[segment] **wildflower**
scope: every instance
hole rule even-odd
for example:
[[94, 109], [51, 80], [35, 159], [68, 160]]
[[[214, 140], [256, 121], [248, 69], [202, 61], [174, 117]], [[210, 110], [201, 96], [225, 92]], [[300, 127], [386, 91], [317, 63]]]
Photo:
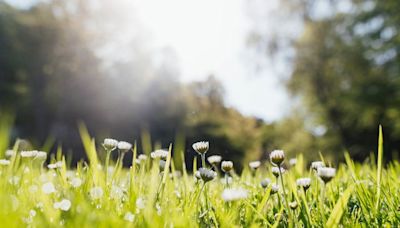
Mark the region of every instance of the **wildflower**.
[[261, 162], [259, 161], [254, 161], [249, 163], [249, 167], [253, 170], [255, 170], [259, 168], [261, 164]]
[[95, 200], [95, 199], [99, 199], [103, 197], [103, 189], [100, 187], [94, 187], [90, 190], [90, 194], [91, 198]]
[[282, 175], [286, 170], [284, 168], [280, 167], [273, 167], [272, 166], [271, 171], [275, 177], [279, 177], [281, 171]]
[[114, 139], [109, 138], [105, 138], [107, 139], [104, 139], [103, 146], [106, 149], [104, 150], [110, 151], [114, 150], [118, 145], [118, 141]]
[[11, 157], [15, 155], [16, 154], [14, 150], [8, 150], [5, 152], [5, 156], [7, 157]]
[[122, 198], [124, 195], [123, 189], [115, 185], [114, 184], [111, 188], [110, 197], [113, 199], [122, 199]]
[[9, 183], [13, 185], [18, 185], [20, 181], [20, 177], [16, 176], [12, 176], [11, 178], [10, 176]]
[[140, 161], [138, 162], [146, 161], [147, 159], [147, 155], [143, 154], [139, 154], [141, 155], [138, 155], [138, 159], [136, 159]]
[[296, 182], [297, 186], [302, 187], [305, 191], [309, 188], [311, 183], [311, 179], [309, 178], [300, 178], [296, 180]]
[[63, 162], [62, 161], [58, 161], [58, 162], [52, 164], [48, 164], [47, 168], [48, 167], [50, 169], [54, 169], [61, 168], [63, 164]]
[[199, 171], [201, 179], [206, 183], [207, 182], [212, 180], [216, 177], [217, 173], [209, 169], [204, 168], [200, 168]]
[[291, 166], [295, 166], [297, 163], [297, 159], [296, 158], [292, 158], [289, 160], [289, 163]]
[[138, 197], [136, 201], [136, 207], [139, 209], [144, 209], [145, 207], [145, 201], [142, 197]]
[[135, 217], [135, 215], [134, 214], [130, 212], [126, 212], [124, 216], [124, 220], [131, 222], [133, 222]]
[[279, 189], [279, 185], [275, 184], [272, 184], [271, 188], [271, 192], [269, 193], [273, 194], [278, 193]]
[[36, 193], [38, 190], [38, 186], [36, 185], [31, 185], [31, 187], [30, 185], [28, 189], [30, 193]]
[[289, 203], [290, 208], [294, 210], [295, 209], [298, 207], [298, 203], [295, 201]]
[[33, 150], [31, 151], [21, 151], [20, 155], [22, 156], [20, 157], [27, 158], [31, 158], [36, 157], [36, 156], [38, 152], [39, 151]]
[[167, 150], [159, 149], [158, 150], [151, 152], [151, 155], [150, 153], [151, 158], [156, 159], [166, 160], [168, 156], [168, 152], [169, 153]]
[[192, 145], [193, 149], [199, 154], [205, 154], [209, 149], [209, 142], [203, 141], [199, 141], [201, 142], [197, 142]]
[[201, 178], [200, 173], [201, 172], [197, 170], [194, 175], [196, 179], [200, 180]]
[[266, 178], [261, 181], [261, 186], [264, 188], [266, 188], [270, 185], [271, 181], [269, 178]]
[[71, 205], [71, 201], [67, 199], [64, 199], [59, 202], [55, 202], [53, 205], [53, 206], [55, 209], [59, 209], [63, 211], [68, 211], [70, 209]]
[[46, 160], [47, 156], [47, 153], [43, 151], [37, 151], [35, 158], [36, 159], [42, 160]]
[[228, 173], [232, 170], [233, 166], [233, 162], [231, 161], [223, 161], [221, 164], [221, 169], [226, 173]]
[[284, 151], [282, 150], [275, 150], [270, 153], [270, 161], [274, 164], [278, 166], [280, 166], [284, 160], [285, 156]]
[[222, 198], [225, 202], [229, 202], [238, 200], [245, 199], [248, 197], [248, 191], [244, 189], [240, 188], [238, 189], [225, 189], [222, 194]]
[[332, 180], [336, 173], [336, 169], [335, 168], [325, 167], [319, 167], [317, 171], [318, 176], [326, 183], [327, 183]]
[[56, 192], [56, 190], [53, 184], [54, 183], [48, 182], [42, 185], [42, 191], [46, 194], [50, 194]]
[[32, 209], [29, 211], [29, 215], [32, 217], [35, 217], [36, 215], [36, 211]]
[[132, 148], [132, 144], [129, 143], [124, 141], [120, 141], [117, 146], [120, 151], [124, 153], [128, 151]]
[[217, 155], [212, 155], [211, 157], [210, 155], [207, 159], [209, 163], [215, 166], [219, 164], [221, 162], [222, 158], [221, 156]]
[[325, 167], [325, 166], [324, 162], [320, 161], [315, 161], [311, 163], [311, 168], [316, 171], [319, 170], [317, 169], [321, 167]]
[[0, 165], [7, 166], [10, 164], [10, 161], [5, 159], [0, 159]]
[[159, 167], [160, 171], [163, 171], [165, 169], [166, 161], [162, 160], [160, 160], [159, 163]]

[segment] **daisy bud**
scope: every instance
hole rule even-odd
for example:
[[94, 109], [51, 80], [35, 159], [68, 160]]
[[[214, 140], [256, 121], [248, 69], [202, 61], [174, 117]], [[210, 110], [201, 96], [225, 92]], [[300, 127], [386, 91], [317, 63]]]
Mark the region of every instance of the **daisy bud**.
[[319, 170], [317, 169], [321, 167], [325, 167], [325, 166], [324, 162], [320, 161], [315, 161], [311, 163], [311, 168], [316, 171]]
[[205, 154], [209, 149], [209, 142], [203, 141], [199, 141], [201, 142], [194, 143], [192, 146], [195, 151], [199, 154]]
[[264, 188], [266, 188], [270, 185], [271, 181], [269, 178], [266, 178], [261, 181], [261, 186]]
[[317, 171], [317, 175], [326, 183], [330, 182], [335, 175], [336, 174], [336, 170], [335, 168], [325, 167], [319, 167]]
[[200, 168], [199, 171], [201, 179], [205, 182], [207, 182], [212, 180], [216, 177], [217, 173], [209, 169], [204, 168]]
[[103, 146], [107, 151], [111, 151], [115, 149], [118, 145], [118, 141], [114, 139], [109, 138], [105, 138], [107, 139], [104, 139]]
[[223, 161], [221, 164], [221, 168], [225, 173], [229, 173], [233, 168], [233, 162], [231, 161]]
[[213, 156], [209, 156], [207, 159], [209, 163], [215, 166], [216, 166], [221, 162], [222, 158], [221, 156], [217, 155], [211, 155]]
[[280, 167], [281, 168], [277, 167], [273, 167], [272, 166], [271, 171], [275, 177], [279, 177], [281, 171], [282, 175], [286, 170], [284, 168]]
[[296, 182], [297, 186], [303, 188], [305, 192], [306, 191], [308, 191], [306, 190], [310, 187], [311, 181], [311, 179], [309, 178], [300, 178], [296, 180]]
[[275, 150], [270, 153], [270, 161], [274, 164], [278, 166], [280, 166], [284, 160], [285, 157], [284, 152], [283, 150]]
[[249, 163], [249, 165], [250, 169], [254, 171], [258, 169], [260, 167], [261, 163], [260, 161], [253, 161]]
[[119, 150], [123, 153], [127, 152], [128, 151], [132, 148], [132, 144], [129, 143], [124, 141], [119, 141], [121, 142], [118, 142], [117, 146]]
[[295, 209], [299, 206], [298, 205], [296, 201], [291, 202], [289, 203], [289, 207], [294, 210]]

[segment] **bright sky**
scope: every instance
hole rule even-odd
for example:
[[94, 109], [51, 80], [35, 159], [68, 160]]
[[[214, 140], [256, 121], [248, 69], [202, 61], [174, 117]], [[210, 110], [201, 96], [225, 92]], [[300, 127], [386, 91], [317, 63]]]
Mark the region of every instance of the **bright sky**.
[[187, 82], [205, 79], [210, 74], [215, 75], [223, 84], [226, 91], [226, 100], [228, 105], [236, 107], [244, 114], [257, 116], [269, 121], [280, 118], [288, 109], [288, 100], [287, 95], [276, 74], [272, 71], [265, 70], [261, 72], [254, 71], [246, 56], [246, 50], [245, 40], [249, 30], [251, 21], [244, 0], [170, 0], [166, 1], [160, 0], [148, 0], [144, 1], [136, 1], [136, 17], [145, 28], [149, 30], [155, 46], [160, 48], [167, 47], [174, 49], [177, 55], [181, 72], [181, 80]]
[[[289, 101], [287, 94], [276, 73], [267, 67], [261, 71], [255, 71], [247, 51], [252, 47], [246, 47], [246, 39], [252, 23], [249, 14], [255, 15], [265, 9], [256, 9], [258, 12], [250, 12], [246, 4], [250, 1], [240, 0], [137, 0], [134, 1], [126, 0], [117, 3], [127, 6], [120, 14], [131, 13], [131, 21], [128, 16], [124, 22], [128, 24], [133, 20], [139, 20], [139, 24], [150, 33], [152, 46], [156, 49], [172, 48], [176, 53], [181, 74], [180, 79], [184, 82], [188, 82], [202, 80], [212, 74], [222, 82], [226, 92], [225, 97], [227, 105], [238, 108], [243, 114], [255, 116], [271, 121], [278, 119], [288, 111]], [[8, 0], [8, 2], [21, 6], [25, 6], [32, 2], [41, 0]], [[269, 0], [267, 4], [262, 4], [263, 7], [273, 7], [277, 0]], [[263, 29], [268, 29], [268, 22], [261, 16]]]

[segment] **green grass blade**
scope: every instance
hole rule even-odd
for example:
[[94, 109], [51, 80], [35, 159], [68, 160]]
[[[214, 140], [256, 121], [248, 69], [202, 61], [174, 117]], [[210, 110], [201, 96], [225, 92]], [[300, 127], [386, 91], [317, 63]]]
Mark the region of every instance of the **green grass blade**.
[[382, 127], [380, 124], [379, 129], [378, 147], [378, 151], [377, 170], [377, 188], [376, 199], [376, 203], [375, 208], [377, 212], [379, 207], [380, 202], [381, 188], [382, 166], [383, 154], [383, 134]]
[[332, 211], [330, 216], [326, 224], [326, 227], [330, 228], [331, 227], [338, 227], [338, 225], [346, 208], [347, 203], [353, 191], [354, 187], [353, 185], [349, 187], [348, 187], [343, 194], [336, 204], [333, 210]]

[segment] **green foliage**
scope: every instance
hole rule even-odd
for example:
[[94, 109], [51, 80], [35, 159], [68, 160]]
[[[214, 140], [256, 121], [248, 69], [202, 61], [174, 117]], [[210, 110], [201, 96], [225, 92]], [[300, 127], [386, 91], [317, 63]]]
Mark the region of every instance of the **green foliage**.
[[[397, 212], [399, 200], [399, 181], [397, 177], [400, 167], [399, 162], [393, 162], [387, 167], [376, 168], [368, 163], [363, 164], [352, 161], [347, 153], [345, 157], [348, 164], [339, 164], [335, 178], [325, 185], [313, 170], [304, 169], [302, 157], [298, 157], [298, 163], [289, 167], [283, 175], [282, 184], [278, 193], [271, 193], [271, 184], [265, 189], [261, 187], [260, 181], [267, 177], [275, 182], [275, 178], [271, 173], [271, 163], [265, 163], [255, 172], [245, 167], [241, 175], [234, 175], [229, 187], [225, 185], [222, 176], [218, 176], [212, 181], [205, 183], [188, 175], [180, 175], [174, 167], [171, 144], [164, 169], [159, 168], [159, 159], [151, 159], [150, 166], [145, 162], [137, 162], [137, 145], [129, 152], [134, 154], [131, 169], [123, 169], [111, 160], [111, 169], [105, 170], [104, 161], [97, 160], [97, 155], [103, 151], [94, 147], [94, 142], [83, 125], [80, 125], [82, 143], [86, 145], [90, 164], [81, 162], [75, 167], [70, 167], [66, 164], [61, 149], [51, 163], [62, 162], [54, 169], [45, 169], [44, 160], [40, 160], [36, 157], [22, 157], [18, 145], [14, 146], [16, 154], [9, 158], [10, 163], [6, 165], [3, 159], [0, 168], [0, 197], [3, 202], [0, 206], [1, 224], [8, 227], [32, 226], [37, 227], [49, 226], [84, 227], [163, 227], [167, 226], [182, 227], [318, 227], [357, 227], [361, 226], [378, 227], [387, 226], [396, 227], [400, 225], [400, 218]], [[230, 201], [222, 194], [227, 190], [243, 189], [248, 193]], [[311, 177], [311, 187], [306, 191], [296, 185], [296, 178]], [[290, 209], [284, 201], [297, 202], [297, 207]], [[384, 174], [380, 180], [373, 179], [378, 171]], [[375, 196], [380, 188], [382, 198], [377, 201]], [[110, 178], [110, 182], [103, 181], [106, 175]], [[382, 131], [379, 138], [382, 145]], [[376, 202], [380, 209], [375, 209]], [[285, 185], [286, 192], [281, 191]], [[0, 141], [6, 139], [3, 135]]]

